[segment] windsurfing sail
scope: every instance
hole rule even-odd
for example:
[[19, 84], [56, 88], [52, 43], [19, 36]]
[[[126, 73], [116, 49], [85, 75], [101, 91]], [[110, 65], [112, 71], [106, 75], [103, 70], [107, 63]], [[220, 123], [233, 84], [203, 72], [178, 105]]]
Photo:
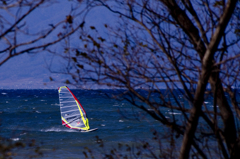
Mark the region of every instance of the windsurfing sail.
[[63, 86], [59, 88], [58, 89], [60, 105], [61, 116], [62, 124], [63, 125], [71, 129], [75, 129], [83, 131], [86, 131], [90, 129], [88, 119], [86, 115], [86, 113], [84, 109], [78, 100], [75, 96], [67, 86]]

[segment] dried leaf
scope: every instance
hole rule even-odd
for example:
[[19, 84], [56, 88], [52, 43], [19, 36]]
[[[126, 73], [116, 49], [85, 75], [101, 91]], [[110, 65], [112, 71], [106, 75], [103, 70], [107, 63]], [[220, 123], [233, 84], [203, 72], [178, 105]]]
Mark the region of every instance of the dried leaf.
[[73, 22], [73, 17], [70, 15], [69, 14], [66, 18], [66, 22], [70, 24], [74, 23]]

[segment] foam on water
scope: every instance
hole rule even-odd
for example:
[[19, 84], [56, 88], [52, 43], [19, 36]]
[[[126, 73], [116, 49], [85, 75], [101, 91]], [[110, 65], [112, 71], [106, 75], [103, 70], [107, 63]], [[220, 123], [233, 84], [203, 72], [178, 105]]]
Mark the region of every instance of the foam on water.
[[65, 128], [63, 127], [64, 128], [53, 127], [52, 128], [44, 129], [40, 130], [43, 132], [80, 132], [72, 129]]
[[11, 138], [12, 141], [19, 141], [21, 139], [19, 138]]
[[166, 114], [177, 115], [181, 115], [183, 113], [170, 112], [165, 112]]

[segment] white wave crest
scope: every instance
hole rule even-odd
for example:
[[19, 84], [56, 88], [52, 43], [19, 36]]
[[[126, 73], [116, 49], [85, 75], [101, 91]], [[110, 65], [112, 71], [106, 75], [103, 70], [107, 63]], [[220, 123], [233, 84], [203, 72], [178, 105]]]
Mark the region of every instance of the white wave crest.
[[78, 131], [71, 129], [65, 128], [61, 128], [51, 127], [53, 128], [43, 129], [40, 131], [45, 132], [78, 132]]
[[12, 141], [19, 141], [21, 139], [19, 138], [11, 138]]

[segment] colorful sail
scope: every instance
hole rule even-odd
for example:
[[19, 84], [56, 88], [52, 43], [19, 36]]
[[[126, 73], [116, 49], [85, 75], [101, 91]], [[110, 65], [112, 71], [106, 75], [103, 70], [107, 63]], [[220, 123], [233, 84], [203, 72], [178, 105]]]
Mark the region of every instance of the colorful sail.
[[60, 105], [61, 116], [62, 124], [63, 125], [71, 129], [74, 129], [86, 131], [90, 129], [87, 116], [86, 115], [85, 111], [80, 103], [73, 93], [70, 90], [67, 86], [63, 86], [58, 89]]

